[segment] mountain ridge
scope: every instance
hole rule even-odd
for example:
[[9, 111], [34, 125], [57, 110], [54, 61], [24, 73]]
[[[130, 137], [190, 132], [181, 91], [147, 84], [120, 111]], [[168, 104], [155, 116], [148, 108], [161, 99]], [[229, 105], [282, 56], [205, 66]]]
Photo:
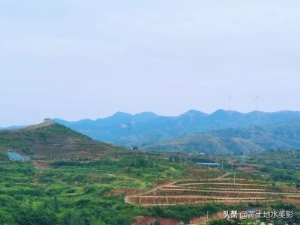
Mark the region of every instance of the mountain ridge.
[[[220, 130], [215, 130], [194, 135], [170, 140], [142, 146], [142, 150], [161, 151], [193, 152], [200, 152], [210, 154], [242, 154], [252, 152], [261, 152], [267, 150], [296, 150], [300, 149], [300, 123], [296, 126], [294, 126], [294, 132], [292, 129], [282, 130], [283, 124], [272, 125], [268, 125], [264, 127], [242, 128], [231, 128]], [[287, 132], [287, 135], [283, 135], [277, 131], [286, 132]]]
[[135, 146], [145, 150], [156, 150], [161, 151], [165, 150], [188, 151], [201, 151], [216, 154], [228, 154], [233, 153], [238, 154], [251, 151], [261, 151], [269, 149], [293, 149], [300, 148], [300, 112], [286, 110], [275, 112], [268, 112], [254, 111], [247, 113], [221, 109], [209, 114], [194, 110], [190, 110], [178, 116], [160, 116], [151, 112], [144, 112], [133, 115], [128, 113], [118, 112], [110, 117], [93, 120], [87, 119], [73, 122], [69, 122], [61, 119], [53, 119], [54, 122], [61, 124], [98, 141], [107, 142], [131, 148]]
[[300, 112], [296, 111], [290, 111], [286, 110], [275, 112], [268, 112], [254, 111], [247, 113], [243, 113], [230, 110], [224, 110], [220, 109], [210, 114], [207, 114], [193, 109], [177, 116], [162, 116], [149, 112], [143, 112], [138, 114], [132, 115], [128, 113], [124, 113], [120, 112], [116, 113], [110, 117], [93, 120], [87, 120], [87, 119], [75, 122], [70, 122], [58, 119], [53, 119], [55, 121], [91, 137], [96, 140], [114, 143], [118, 145], [124, 145], [128, 147], [136, 145], [143, 145], [146, 143], [153, 143], [196, 134], [213, 130], [231, 128], [245, 128], [257, 125], [262, 125], [280, 122], [288, 120], [288, 119], [300, 117]]

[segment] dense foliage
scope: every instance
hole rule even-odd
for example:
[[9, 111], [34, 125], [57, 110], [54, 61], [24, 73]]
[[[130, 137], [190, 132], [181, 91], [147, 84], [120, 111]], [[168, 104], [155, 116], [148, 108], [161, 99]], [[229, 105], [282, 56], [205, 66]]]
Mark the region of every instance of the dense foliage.
[[[66, 160], [55, 161], [48, 159], [42, 160], [38, 159], [31, 162], [9, 162], [4, 154], [0, 157], [4, 158], [0, 164], [0, 224], [15, 225], [29, 225], [33, 224], [42, 225], [70, 225], [74, 224], [85, 225], [129, 225], [138, 216], [168, 217], [188, 223], [191, 217], [200, 216], [205, 216], [208, 211], [210, 215], [225, 210], [229, 207], [223, 204], [207, 203], [203, 205], [184, 205], [144, 207], [124, 203], [124, 196], [126, 192], [144, 190], [160, 184], [165, 181], [191, 177], [195, 179], [203, 177], [207, 178], [215, 173], [220, 177], [221, 171], [212, 168], [210, 173], [201, 173], [191, 164], [194, 160], [191, 156], [187, 157], [177, 154], [162, 155], [158, 154], [147, 154], [136, 151], [126, 152], [112, 152], [105, 157], [96, 159]], [[280, 181], [296, 182], [299, 177], [299, 171], [260, 166], [259, 169], [262, 174], [269, 174], [269, 180]], [[240, 210], [249, 207], [265, 207], [275, 209], [287, 209], [295, 211], [294, 220], [300, 219], [297, 210], [291, 206], [276, 203], [272, 206], [252, 203], [248, 206], [244, 205], [230, 206], [230, 209]], [[215, 220], [209, 224], [235, 224], [234, 222], [222, 220]], [[242, 176], [247, 177], [243, 174], [236, 173], [236, 177]], [[227, 176], [232, 179], [232, 174]]]
[[[56, 161], [38, 160], [33, 162], [10, 162], [6, 161], [0, 164], [0, 224], [14, 224], [27, 225], [31, 224], [46, 225], [55, 224], [100, 225], [104, 224], [115, 225], [129, 224], [137, 215], [147, 215], [166, 216], [177, 215], [177, 219], [185, 216], [179, 216], [178, 211], [182, 211], [182, 209], [170, 208], [168, 213], [161, 215], [157, 209], [145, 208], [124, 203], [124, 195], [126, 190], [137, 189], [145, 189], [151, 187], [155, 183], [161, 182], [171, 176], [175, 178], [185, 173], [180, 164], [160, 163], [160, 159], [153, 160], [153, 156], [146, 156], [145, 154], [131, 153], [125, 154], [121, 156], [116, 153], [106, 158], [95, 161], [87, 161], [83, 160], [79, 161]], [[119, 189], [119, 193], [112, 192]]]

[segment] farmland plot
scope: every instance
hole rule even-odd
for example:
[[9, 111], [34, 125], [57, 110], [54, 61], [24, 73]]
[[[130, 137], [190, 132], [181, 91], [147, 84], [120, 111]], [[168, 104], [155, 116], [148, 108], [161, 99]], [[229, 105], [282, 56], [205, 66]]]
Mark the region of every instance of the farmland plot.
[[125, 196], [125, 201], [132, 204], [137, 204], [143, 206], [153, 206], [157, 205], [164, 206], [169, 205], [192, 204], [202, 204], [210, 202], [230, 204], [258, 202], [272, 202], [282, 200], [296, 204], [300, 204], [300, 192], [296, 189], [289, 189], [274, 187], [269, 184], [249, 179], [238, 178], [233, 180], [230, 176], [222, 176], [221, 178], [205, 179], [194, 179], [182, 180], [159, 186], [149, 191], [141, 192], [138, 194]]

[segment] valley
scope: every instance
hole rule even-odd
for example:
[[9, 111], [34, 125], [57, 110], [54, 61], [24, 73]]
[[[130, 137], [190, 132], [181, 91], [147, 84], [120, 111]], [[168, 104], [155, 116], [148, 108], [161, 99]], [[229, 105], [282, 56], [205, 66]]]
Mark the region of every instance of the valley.
[[[195, 220], [199, 224], [207, 223], [212, 225], [221, 223], [236, 224], [254, 222], [251, 218], [242, 220], [238, 218], [223, 219], [222, 212], [228, 210], [236, 210], [240, 211], [255, 208], [261, 210], [287, 210], [295, 212], [292, 218], [287, 218], [284, 222], [291, 223], [299, 220], [300, 216], [298, 212], [300, 201], [300, 192], [299, 151], [290, 151], [276, 150], [250, 153], [241, 155], [216, 155], [170, 151], [166, 152], [135, 150], [95, 141], [88, 137], [56, 123], [45, 123], [21, 129], [0, 131], [0, 196], [1, 200], [0, 219], [0, 224], [41, 224], [52, 225], [56, 224], [83, 225], [124, 225], [154, 223], [163, 225], [170, 224], [188, 224]], [[15, 152], [31, 159], [27, 161], [13, 161], [9, 159], [7, 152]], [[264, 218], [260, 218], [261, 222], [272, 222], [279, 225], [279, 220]], [[218, 166], [202, 166], [198, 163], [211, 163]]]

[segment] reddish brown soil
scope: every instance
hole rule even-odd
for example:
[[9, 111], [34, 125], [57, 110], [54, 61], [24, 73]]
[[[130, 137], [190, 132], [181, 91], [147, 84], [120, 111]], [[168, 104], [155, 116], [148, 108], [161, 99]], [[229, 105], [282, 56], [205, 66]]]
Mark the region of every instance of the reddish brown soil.
[[283, 187], [282, 190], [283, 188], [284, 192], [297, 192], [298, 190], [294, 187]]
[[[159, 221], [161, 224], [162, 225], [181, 225], [185, 224], [181, 221], [177, 221], [173, 219], [167, 218], [154, 217], [146, 216], [140, 216], [142, 217], [138, 217], [131, 225], [150, 225], [152, 222], [152, 225], [155, 221]], [[207, 217], [205, 216], [201, 217], [197, 217], [191, 218], [190, 223], [190, 225], [206, 224], [207, 220]], [[224, 217], [223, 211], [221, 212], [219, 212], [213, 215], [209, 215], [208, 217], [208, 221], [210, 221], [214, 219], [223, 219]]]
[[143, 217], [139, 217], [130, 225], [150, 225], [154, 223], [155, 221], [159, 221], [161, 225], [182, 225], [185, 223], [177, 221], [173, 219], [167, 218], [154, 217], [146, 216], [141, 216]]
[[116, 195], [123, 195], [121, 194], [130, 195], [135, 195], [139, 193], [141, 191], [138, 189], [134, 189], [120, 188], [116, 188], [112, 190], [105, 195], [109, 195], [107, 196]]
[[300, 199], [294, 199], [288, 198], [284, 198], [283, 201], [284, 203], [288, 203], [295, 204], [295, 205], [300, 206]]

